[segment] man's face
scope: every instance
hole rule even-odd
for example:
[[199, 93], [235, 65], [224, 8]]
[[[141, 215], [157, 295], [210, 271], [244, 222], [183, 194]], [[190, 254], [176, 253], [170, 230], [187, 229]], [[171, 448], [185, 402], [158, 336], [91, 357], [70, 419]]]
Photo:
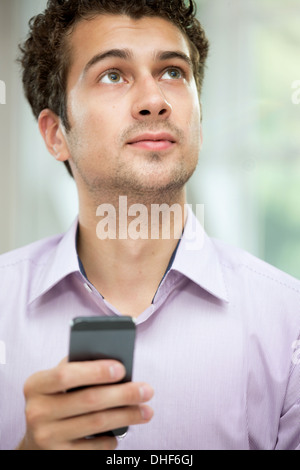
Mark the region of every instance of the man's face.
[[126, 16], [100, 15], [91, 20], [79, 22], [70, 37], [71, 63], [67, 83], [67, 94], [68, 114], [71, 130], [66, 136], [70, 162], [76, 182], [81, 187], [93, 193], [112, 191], [123, 195], [160, 193], [182, 188], [195, 170], [201, 145], [200, 105], [192, 67], [187, 40], [177, 27], [164, 19], [145, 17], [139, 20], [133, 20]]

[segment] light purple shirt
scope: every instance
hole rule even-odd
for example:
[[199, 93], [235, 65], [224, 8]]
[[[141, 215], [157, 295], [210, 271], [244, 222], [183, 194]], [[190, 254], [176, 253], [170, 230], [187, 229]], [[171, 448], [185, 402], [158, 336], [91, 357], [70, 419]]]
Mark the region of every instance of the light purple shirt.
[[[245, 252], [211, 239], [205, 233], [197, 251], [188, 245], [195, 218], [190, 211], [184, 234], [171, 269], [162, 282], [151, 306], [138, 317], [133, 380], [149, 382], [155, 390], [154, 398], [148, 403], [154, 408], [154, 417], [149, 424], [130, 427], [128, 434], [119, 443], [119, 450], [186, 450], [191, 449], [212, 450], [281, 450], [300, 449], [300, 282]], [[77, 224], [77, 220], [66, 234], [43, 240], [0, 257], [0, 449], [13, 449], [18, 445], [25, 431], [23, 385], [26, 379], [35, 372], [55, 367], [68, 353], [70, 319], [79, 316], [112, 316], [121, 314], [104, 299], [80, 272], [75, 243]]]

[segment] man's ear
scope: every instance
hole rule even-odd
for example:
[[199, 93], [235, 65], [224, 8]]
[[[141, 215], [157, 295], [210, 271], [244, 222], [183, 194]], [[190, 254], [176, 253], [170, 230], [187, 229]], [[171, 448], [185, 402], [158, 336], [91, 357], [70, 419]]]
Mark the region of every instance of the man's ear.
[[44, 109], [40, 114], [38, 120], [39, 129], [48, 150], [54, 157], [58, 161], [67, 161], [70, 157], [68, 148], [63, 131], [62, 130], [62, 125], [58, 116], [54, 112], [49, 109]]

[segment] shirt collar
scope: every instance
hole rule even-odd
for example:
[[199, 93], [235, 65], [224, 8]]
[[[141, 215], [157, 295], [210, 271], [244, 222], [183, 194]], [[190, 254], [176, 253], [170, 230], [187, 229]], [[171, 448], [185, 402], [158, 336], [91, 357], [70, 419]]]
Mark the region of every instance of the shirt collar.
[[[200, 223], [189, 206], [187, 220], [181, 241], [178, 246], [170, 271], [176, 271], [185, 276], [215, 297], [228, 302], [228, 295], [221, 264], [218, 254], [212, 240], [208, 237]], [[29, 304], [46, 293], [67, 276], [75, 272], [80, 273], [80, 269], [76, 247], [76, 239], [78, 224], [78, 219], [77, 217], [71, 227], [61, 239], [56, 247], [50, 255], [38, 280], [29, 298]]]
[[187, 219], [183, 235], [173, 264], [172, 269], [182, 274], [214, 296], [226, 302], [229, 302], [228, 294], [226, 286], [220, 258], [212, 239], [208, 237], [204, 229], [188, 205]]
[[32, 291], [29, 300], [29, 304], [39, 297], [45, 294], [57, 284], [69, 275], [75, 272], [79, 272], [79, 266], [76, 247], [76, 237], [78, 225], [78, 218], [76, 218], [70, 228], [62, 237], [58, 243], [49, 254], [48, 259]]

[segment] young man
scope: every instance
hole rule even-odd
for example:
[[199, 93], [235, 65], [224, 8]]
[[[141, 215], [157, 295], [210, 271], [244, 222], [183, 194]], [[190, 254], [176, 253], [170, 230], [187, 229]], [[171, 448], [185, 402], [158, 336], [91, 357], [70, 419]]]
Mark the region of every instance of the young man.
[[[6, 363], [1, 370], [1, 448], [43, 449], [300, 449], [300, 377], [298, 356], [300, 320], [299, 310], [300, 290], [299, 282], [245, 253], [209, 239], [202, 231], [191, 212], [185, 213], [185, 186], [196, 167], [202, 144], [200, 94], [208, 43], [191, 5], [181, 0], [155, 1], [49, 0], [47, 10], [32, 21], [30, 36], [22, 48], [23, 79], [25, 90], [49, 152], [58, 160], [66, 163], [75, 180], [79, 198], [79, 216], [67, 234], [42, 241], [1, 257], [0, 329], [6, 349]], [[132, 383], [118, 384], [124, 373], [123, 365], [111, 360], [79, 363], [67, 363], [70, 319], [79, 316], [117, 316], [128, 315], [136, 319], [137, 332]], [[146, 227], [140, 237], [124, 236], [124, 215], [127, 236], [134, 212], [124, 214], [124, 197], [128, 207], [145, 208], [140, 225]], [[158, 237], [152, 237], [152, 208], [158, 205], [165, 208], [180, 207], [181, 217], [161, 218]], [[110, 237], [100, 236], [99, 221], [104, 221], [107, 204], [115, 209], [117, 232]], [[103, 436], [90, 439], [84, 437], [129, 425], [129, 432], [121, 439]], [[190, 243], [194, 232], [202, 233], [197, 245]], [[169, 229], [169, 238], [161, 235], [165, 228]], [[66, 394], [65, 390], [89, 386]]]

